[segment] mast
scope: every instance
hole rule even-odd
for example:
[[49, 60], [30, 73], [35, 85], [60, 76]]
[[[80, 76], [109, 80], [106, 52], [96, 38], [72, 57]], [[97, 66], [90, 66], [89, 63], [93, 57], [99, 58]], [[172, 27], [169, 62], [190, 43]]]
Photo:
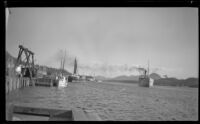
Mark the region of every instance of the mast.
[[149, 75], [149, 59], [148, 61], [148, 77]]
[[61, 75], [62, 73], [62, 67], [63, 63], [62, 52], [61, 54], [61, 60], [60, 71]]
[[77, 61], [75, 57], [74, 68], [74, 74], [78, 73], [77, 72]]
[[62, 70], [64, 71], [65, 59], [66, 53], [66, 49], [65, 52], [63, 60]]
[[62, 57], [61, 59], [61, 63], [60, 70], [62, 70]]

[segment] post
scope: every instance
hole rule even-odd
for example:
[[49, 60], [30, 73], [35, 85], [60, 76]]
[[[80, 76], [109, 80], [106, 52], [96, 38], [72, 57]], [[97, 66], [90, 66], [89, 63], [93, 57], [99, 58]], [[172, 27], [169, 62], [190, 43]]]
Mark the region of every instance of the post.
[[26, 79], [25, 83], [25, 87], [26, 87], [29, 79]]
[[51, 80], [50, 85], [52, 88], [53, 84], [53, 80], [51, 78], [50, 82]]
[[16, 88], [16, 77], [13, 77], [13, 90], [17, 89]]
[[32, 82], [32, 86], [35, 86], [35, 79], [34, 81], [32, 77], [31, 84]]
[[25, 78], [23, 78], [22, 83], [22, 87], [24, 87], [24, 82]]
[[13, 78], [9, 77], [9, 92], [13, 91], [12, 90], [12, 79]]
[[6, 76], [6, 93], [8, 93], [8, 76]]
[[27, 87], [28, 87], [30, 83], [30, 79], [27, 83]]
[[22, 80], [23, 77], [19, 79], [19, 88], [21, 88], [21, 84]]
[[27, 85], [28, 79], [26, 79], [24, 83], [24, 87], [28, 86]]
[[16, 85], [16, 89], [20, 88], [19, 87], [18, 84], [19, 86], [19, 77], [17, 77]]

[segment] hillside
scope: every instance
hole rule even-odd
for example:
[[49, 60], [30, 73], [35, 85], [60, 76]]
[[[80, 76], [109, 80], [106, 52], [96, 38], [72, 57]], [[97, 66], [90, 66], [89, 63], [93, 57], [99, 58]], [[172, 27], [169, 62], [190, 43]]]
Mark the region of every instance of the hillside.
[[118, 76], [111, 79], [112, 80], [124, 80], [122, 81], [127, 80], [125, 81], [130, 80], [138, 81], [139, 77], [140, 76], [136, 76], [132, 75], [130, 76], [120, 75], [122, 76]]
[[100, 80], [106, 80], [107, 78], [103, 76], [97, 75], [99, 76], [95, 76], [95, 79]]
[[170, 86], [185, 86], [194, 87], [198, 87], [199, 83], [198, 82], [198, 78], [188, 78], [184, 80], [182, 78], [182, 80], [174, 78], [162, 78], [154, 81], [154, 85]]
[[[198, 82], [198, 78], [188, 78], [184, 80], [184, 79], [168, 78], [161, 78], [161, 76], [160, 75], [156, 73], [152, 73], [151, 75], [150, 73], [150, 77], [154, 79], [154, 85], [167, 86], [183, 86], [194, 87], [198, 87], [199, 83]], [[106, 79], [106, 81], [111, 82], [117, 82], [132, 83], [138, 83], [139, 76], [135, 76], [133, 75], [129, 76], [121, 75], [122, 76], [118, 76], [110, 79]]]
[[[122, 80], [125, 81], [123, 80], [129, 81], [127, 80], [134, 81], [138, 81], [139, 79], [139, 75], [132, 75], [128, 76], [124, 75], [119, 75], [121, 76], [118, 76], [110, 79], [113, 80]], [[161, 78], [161, 76], [160, 75], [156, 73], [152, 73], [151, 75], [150, 73], [150, 77], [155, 80], [157, 80]]]

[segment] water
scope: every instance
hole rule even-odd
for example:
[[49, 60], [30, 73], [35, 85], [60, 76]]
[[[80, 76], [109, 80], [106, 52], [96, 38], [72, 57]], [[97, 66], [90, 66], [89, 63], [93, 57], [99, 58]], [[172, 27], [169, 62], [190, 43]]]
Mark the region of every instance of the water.
[[139, 87], [134, 84], [121, 83], [111, 82], [84, 82], [82, 83], [69, 83], [67, 88], [45, 87], [27, 87], [13, 92], [9, 94], [6, 98], [7, 103], [11, 102], [17, 104], [40, 107], [48, 107], [69, 109], [74, 108], [82, 108], [88, 110], [93, 110], [98, 113], [102, 120], [127, 121], [127, 120], [136, 121], [145, 120], [149, 121], [164, 120], [198, 120], [198, 88], [190, 88], [168, 87], [157, 87], [149, 88]]

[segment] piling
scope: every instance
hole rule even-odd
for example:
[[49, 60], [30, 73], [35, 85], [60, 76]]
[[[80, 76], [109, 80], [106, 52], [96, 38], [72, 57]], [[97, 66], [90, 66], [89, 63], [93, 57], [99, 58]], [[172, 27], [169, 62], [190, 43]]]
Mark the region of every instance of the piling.
[[19, 78], [19, 88], [21, 88], [22, 84], [22, 78]]
[[10, 76], [6, 76], [5, 86], [5, 90], [7, 90], [4, 92], [8, 93], [12, 91], [23, 87], [27, 87], [30, 86], [31, 82], [29, 78], [21, 77]]
[[7, 76], [6, 79], [6, 86], [5, 84], [6, 89], [6, 93], [8, 93], [8, 81], [9, 83]]
[[29, 79], [27, 82], [27, 87], [29, 87], [30, 81]]
[[31, 80], [29, 85], [34, 86], [36, 85], [34, 84], [38, 81], [37, 80], [36, 78], [32, 78], [32, 80]]
[[9, 78], [9, 92], [13, 91], [12, 90], [12, 78]]
[[16, 89], [16, 78], [14, 77], [12, 81], [13, 82], [12, 85], [13, 83], [12, 87], [13, 85], [12, 90], [14, 90]]
[[50, 86], [53, 87], [53, 80], [51, 78]]
[[20, 78], [17, 78], [16, 85], [16, 89], [20, 88], [19, 87], [19, 82]]

